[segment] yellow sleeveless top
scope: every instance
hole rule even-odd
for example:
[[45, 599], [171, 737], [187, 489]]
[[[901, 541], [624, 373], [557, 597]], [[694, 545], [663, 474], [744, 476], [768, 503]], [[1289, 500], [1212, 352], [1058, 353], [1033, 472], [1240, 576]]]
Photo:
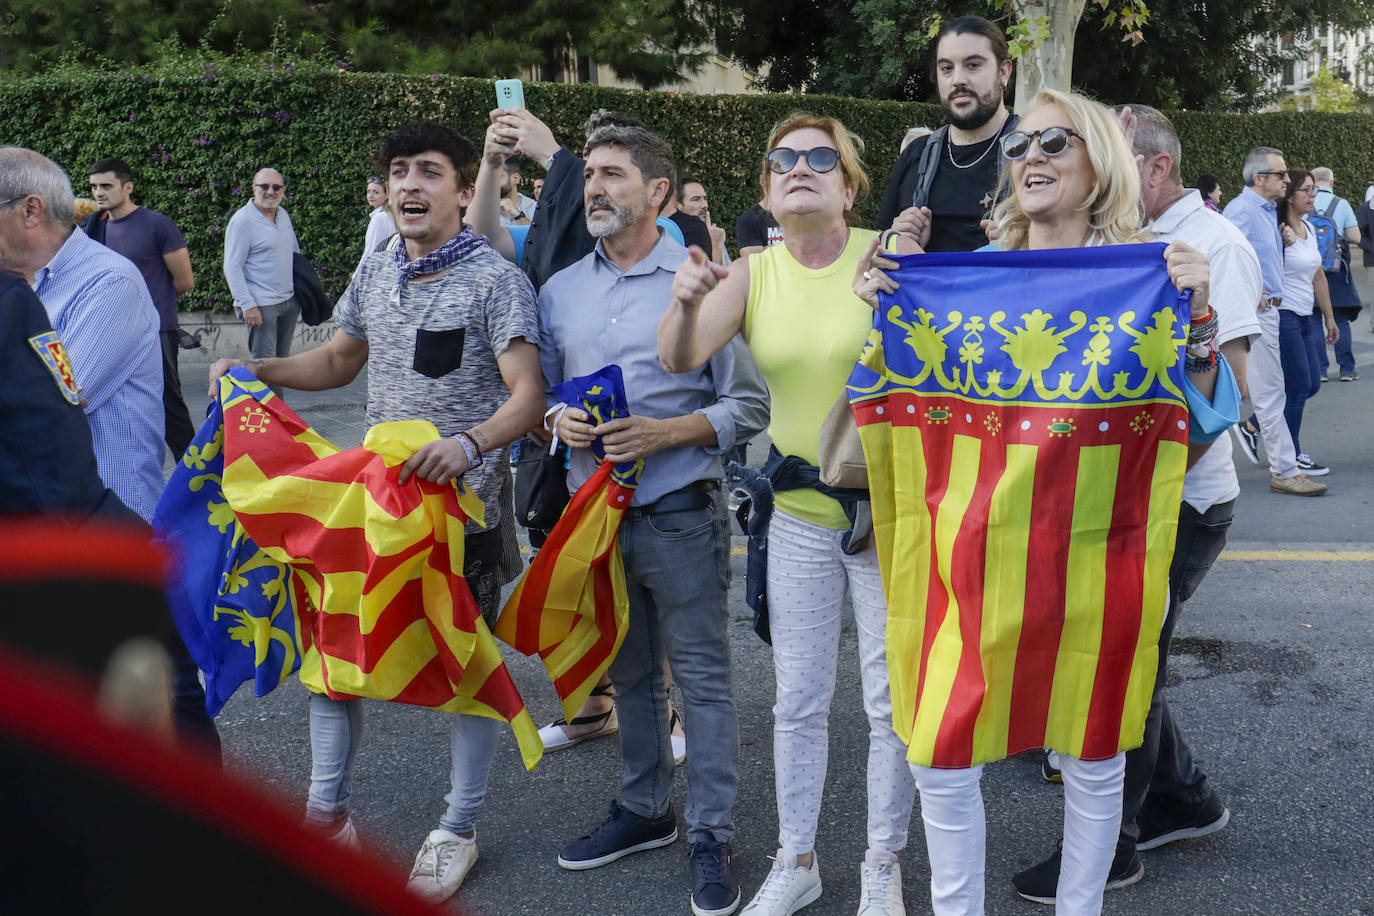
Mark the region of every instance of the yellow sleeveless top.
[[[819, 436], [823, 420], [842, 392], [872, 326], [872, 309], [852, 291], [852, 281], [863, 252], [877, 232], [852, 227], [845, 247], [834, 263], [819, 269], [808, 269], [795, 260], [783, 242], [749, 257], [750, 286], [743, 331], [755, 362], [768, 384], [771, 403], [770, 437], [780, 452], [800, 457], [817, 465]], [[811, 488], [777, 492], [775, 507], [803, 520], [839, 531], [850, 527], [838, 502]]]

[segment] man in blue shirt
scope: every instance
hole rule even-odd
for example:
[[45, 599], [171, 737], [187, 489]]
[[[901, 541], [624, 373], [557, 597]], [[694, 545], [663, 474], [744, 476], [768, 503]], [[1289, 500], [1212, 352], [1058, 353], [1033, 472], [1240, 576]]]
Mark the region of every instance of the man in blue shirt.
[[[1316, 192], [1313, 215], [1325, 216], [1332, 221], [1341, 253], [1335, 269], [1325, 271], [1335, 319], [1340, 335], [1334, 346], [1339, 368], [1339, 380], [1354, 381], [1360, 377], [1353, 355], [1351, 325], [1362, 306], [1352, 276], [1351, 246], [1360, 243], [1360, 232], [1354, 211], [1348, 201], [1334, 193], [1334, 172], [1328, 167], [1316, 167], [1312, 171]], [[1319, 367], [1322, 381], [1328, 381], [1329, 360], [1324, 339], [1319, 349]], [[1325, 336], [1320, 310], [1314, 310], [1314, 327], [1320, 329], [1319, 341]]]
[[131, 262], [73, 228], [73, 193], [67, 175], [53, 162], [29, 149], [0, 147], [0, 267], [17, 273], [31, 284], [66, 347], [75, 381], [80, 388], [91, 429], [101, 479], [133, 510], [149, 521], [163, 487], [163, 442], [162, 371], [158, 340], [158, 316], [142, 276]]
[[1244, 189], [1228, 204], [1222, 214], [1234, 223], [1250, 242], [1261, 264], [1262, 292], [1258, 310], [1261, 333], [1247, 360], [1245, 379], [1255, 415], [1235, 427], [1239, 443], [1249, 459], [1258, 465], [1257, 447], [1262, 438], [1271, 473], [1271, 491], [1295, 495], [1314, 495], [1319, 492], [1296, 479], [1305, 476], [1298, 466], [1296, 451], [1284, 418], [1285, 396], [1283, 369], [1279, 358], [1279, 326], [1278, 311], [1283, 289], [1283, 254], [1287, 230], [1279, 227], [1276, 202], [1287, 193], [1288, 175], [1282, 152], [1268, 147], [1257, 147], [1249, 152], [1243, 164]]
[[104, 244], [133, 262], [143, 276], [159, 316], [159, 333], [163, 370], [163, 404], [166, 417], [165, 439], [175, 458], [180, 458], [195, 436], [196, 428], [190, 417], [181, 392], [178, 364], [179, 328], [177, 298], [192, 288], [194, 281], [187, 245], [177, 225], [162, 213], [137, 205], [131, 197], [134, 188], [133, 173], [121, 159], [107, 156], [94, 163], [89, 172], [90, 189], [99, 209], [82, 223], [82, 229], [93, 240]]
[[[163, 445], [162, 367], [158, 341], [159, 319], [143, 277], [128, 259], [89, 239], [81, 229], [73, 227], [74, 197], [69, 178], [57, 164], [30, 149], [0, 146], [0, 268], [13, 272], [33, 286], [69, 359], [55, 359], [55, 370], [66, 386], [76, 393], [89, 423], [99, 477], [143, 521], [150, 521], [163, 487]], [[179, 642], [171, 645], [175, 675], [177, 731], [201, 738], [218, 754], [218, 736], [204, 709], [205, 700], [194, 663]]]
[[622, 368], [631, 416], [592, 426], [585, 411], [570, 406], [557, 414], [554, 432], [574, 448], [568, 485], [574, 489], [590, 476], [597, 462], [587, 447], [600, 436], [608, 461], [645, 460], [642, 478], [620, 529], [630, 606], [628, 634], [609, 671], [615, 690], [624, 769], [621, 797], [605, 822], [561, 850], [561, 867], [580, 870], [607, 864], [627, 854], [674, 843], [678, 830], [669, 802], [674, 762], [669, 740], [669, 707], [663, 672], [665, 658], [684, 697], [689, 777], [687, 809], [694, 913], [731, 914], [739, 903], [730, 847], [738, 772], [738, 726], [731, 689], [728, 632], [729, 531], [721, 485], [721, 453], [761, 432], [768, 420], [766, 387], [738, 338], [698, 371], [669, 374], [658, 360], [657, 327], [672, 299], [671, 284], [687, 250], [658, 230], [655, 217], [670, 189], [674, 165], [669, 146], [642, 126], [603, 125], [589, 136], [585, 152], [583, 204], [586, 228], [597, 241], [593, 251], [548, 279], [539, 297], [541, 362], [547, 387], [615, 363]]

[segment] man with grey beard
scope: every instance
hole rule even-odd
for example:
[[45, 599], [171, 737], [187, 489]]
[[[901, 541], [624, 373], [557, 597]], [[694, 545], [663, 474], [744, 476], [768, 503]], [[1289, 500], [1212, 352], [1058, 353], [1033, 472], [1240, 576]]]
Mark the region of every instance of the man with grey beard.
[[738, 765], [738, 724], [732, 696], [728, 636], [729, 531], [721, 480], [721, 454], [762, 430], [768, 421], [768, 399], [763, 381], [739, 338], [696, 372], [669, 374], [658, 361], [657, 326], [672, 300], [671, 283], [688, 250], [660, 231], [655, 218], [670, 190], [674, 166], [670, 146], [638, 125], [606, 125], [590, 133], [585, 150], [583, 205], [587, 230], [596, 240], [594, 251], [549, 278], [539, 295], [541, 364], [548, 392], [562, 380], [588, 375], [611, 363], [622, 369], [631, 415], [594, 426], [584, 410], [551, 403], [549, 429], [573, 448], [568, 484], [573, 491], [589, 478], [598, 463], [589, 446], [599, 437], [607, 460], [618, 463], [644, 459], [643, 473], [619, 532], [629, 599], [628, 633], [609, 671], [615, 690], [624, 771], [621, 799], [612, 802], [608, 819], [562, 849], [558, 864], [573, 871], [599, 867], [632, 853], [671, 844], [677, 837], [676, 819], [669, 804], [674, 769], [664, 659], [683, 695], [687, 733], [687, 803], [693, 912], [725, 916], [737, 908], [740, 896], [730, 847]]

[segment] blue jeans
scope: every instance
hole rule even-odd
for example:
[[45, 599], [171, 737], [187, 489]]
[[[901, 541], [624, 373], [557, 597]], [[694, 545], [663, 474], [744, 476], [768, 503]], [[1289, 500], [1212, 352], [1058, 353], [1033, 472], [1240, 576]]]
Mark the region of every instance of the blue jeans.
[[[1313, 323], [1309, 316], [1301, 316], [1287, 310], [1279, 309], [1279, 333], [1280, 359], [1284, 375], [1286, 401], [1284, 413], [1296, 453], [1303, 454], [1299, 436], [1305, 403], [1319, 391], [1321, 386], [1317, 345], [1312, 329]], [[1320, 312], [1313, 315], [1320, 321]]]
[[[362, 700], [335, 701], [324, 695], [311, 693], [309, 700], [312, 771], [306, 813], [306, 822], [326, 826], [340, 823], [347, 816], [350, 782], [355, 757], [362, 738], [364, 717]], [[439, 821], [441, 827], [458, 834], [475, 830], [475, 819], [486, 793], [491, 762], [503, 723], [488, 717], [457, 714], [449, 716], [451, 756], [450, 792], [446, 795], [447, 809]]]
[[1146, 805], [1183, 820], [1213, 793], [1206, 775], [1197, 767], [1171, 713], [1163, 691], [1167, 678], [1167, 662], [1173, 633], [1183, 604], [1195, 591], [1223, 549], [1233, 516], [1234, 500], [1211, 506], [1204, 514], [1185, 503], [1181, 507], [1175, 552], [1170, 571], [1170, 603], [1159, 637], [1157, 672], [1141, 747], [1127, 752], [1121, 828], [1118, 850], [1133, 849], [1140, 833], [1135, 820]]
[[685, 731], [689, 736], [686, 766], [688, 779], [686, 817], [691, 842], [712, 839], [727, 843], [733, 836], [732, 810], [737, 791], [739, 746], [738, 723], [732, 692], [727, 601], [730, 570], [730, 540], [723, 492], [715, 490], [710, 507], [642, 516], [627, 512], [619, 533], [629, 599], [629, 626], [624, 642], [608, 671], [614, 687], [623, 765], [622, 805], [643, 818], [661, 817], [668, 809], [675, 764], [670, 742], [668, 693], [663, 674], [665, 657], [671, 668], [672, 681], [682, 692]]
[[[1358, 314], [1356, 309], [1338, 307], [1333, 309], [1333, 315], [1340, 335], [1334, 345], [1337, 364], [1342, 375], [1351, 375], [1355, 370], [1356, 366], [1353, 354], [1351, 324]], [[1319, 371], [1322, 378], [1327, 375], [1330, 366], [1325, 339], [1325, 328], [1319, 311], [1313, 314], [1313, 325], [1318, 345], [1319, 363]]]

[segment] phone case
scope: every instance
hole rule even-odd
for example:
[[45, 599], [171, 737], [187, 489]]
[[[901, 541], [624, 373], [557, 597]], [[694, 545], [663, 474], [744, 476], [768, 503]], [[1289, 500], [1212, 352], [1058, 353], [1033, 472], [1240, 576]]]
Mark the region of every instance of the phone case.
[[496, 82], [495, 86], [498, 108], [525, 108], [522, 82], [517, 79], [503, 79]]

